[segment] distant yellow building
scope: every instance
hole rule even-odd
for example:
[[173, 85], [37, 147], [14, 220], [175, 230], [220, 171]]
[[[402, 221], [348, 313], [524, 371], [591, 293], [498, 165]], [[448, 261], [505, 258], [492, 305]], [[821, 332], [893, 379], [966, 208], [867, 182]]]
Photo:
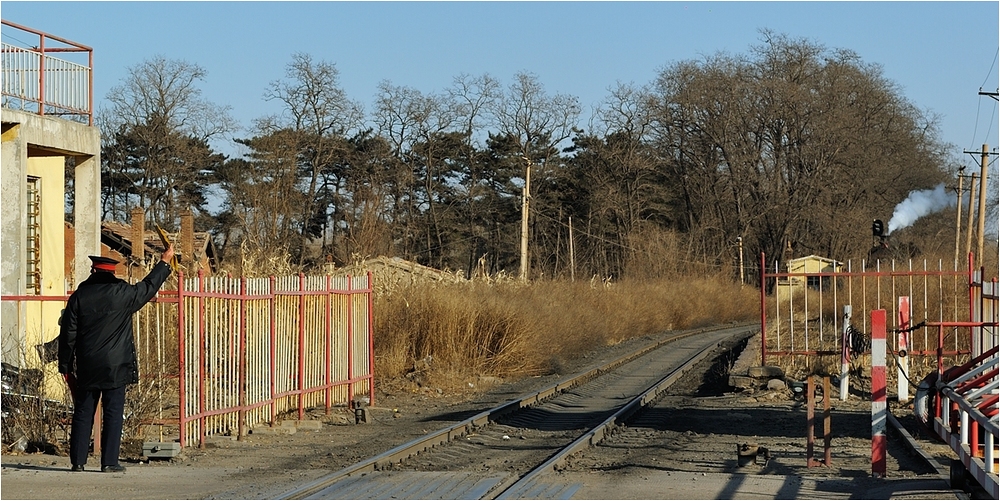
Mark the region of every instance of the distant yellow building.
[[833, 277], [823, 276], [822, 273], [834, 273], [842, 271], [844, 264], [832, 259], [814, 255], [788, 260], [787, 265], [787, 272], [790, 276], [778, 278], [776, 293], [779, 303], [797, 293], [802, 293], [808, 289], [825, 291], [831, 289]]

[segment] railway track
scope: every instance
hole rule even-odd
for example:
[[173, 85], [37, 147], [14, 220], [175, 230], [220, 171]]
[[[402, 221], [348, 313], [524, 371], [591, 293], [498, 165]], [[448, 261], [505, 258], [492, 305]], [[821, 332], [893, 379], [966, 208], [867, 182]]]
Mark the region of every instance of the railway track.
[[651, 345], [619, 359], [483, 412], [461, 422], [426, 435], [381, 454], [293, 489], [282, 495], [281, 499], [380, 499], [403, 498], [441, 499], [501, 499], [525, 497], [565, 497], [569, 494], [535, 482], [538, 477], [561, 467], [569, 456], [601, 441], [610, 431], [651, 401], [693, 366], [707, 357], [721, 344], [750, 336], [750, 328], [743, 326], [709, 330], [689, 331]]

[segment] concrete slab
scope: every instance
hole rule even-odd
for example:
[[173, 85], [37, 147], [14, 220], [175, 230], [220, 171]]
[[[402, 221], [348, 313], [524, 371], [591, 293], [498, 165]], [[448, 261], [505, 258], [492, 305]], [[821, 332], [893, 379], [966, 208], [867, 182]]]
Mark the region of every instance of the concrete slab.
[[944, 480], [933, 478], [901, 478], [879, 479], [868, 477], [832, 478], [718, 473], [700, 473], [669, 471], [655, 471], [643, 469], [632, 471], [586, 472], [564, 472], [541, 479], [555, 485], [575, 487], [572, 499], [958, 499]]

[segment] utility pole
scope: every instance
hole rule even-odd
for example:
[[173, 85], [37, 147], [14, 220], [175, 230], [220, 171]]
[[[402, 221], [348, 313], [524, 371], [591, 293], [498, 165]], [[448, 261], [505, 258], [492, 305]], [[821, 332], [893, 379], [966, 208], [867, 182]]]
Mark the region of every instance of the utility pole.
[[526, 161], [525, 179], [522, 195], [522, 207], [520, 253], [520, 264], [519, 277], [521, 281], [528, 281], [528, 221], [530, 193], [530, 178], [532, 162], [529, 158], [522, 156], [522, 159]]
[[569, 222], [569, 244], [570, 260], [571, 282], [575, 282], [575, 263], [574, 246], [573, 229], [572, 220], [572, 216], [569, 216], [568, 220]]
[[965, 254], [967, 257], [971, 250], [975, 210], [974, 212], [975, 189], [977, 176], [977, 173], [973, 173], [971, 176], [969, 192], [970, 192], [968, 207], [968, 216], [967, 233], [965, 249]]
[[[976, 229], [977, 237], [977, 246], [974, 266], [978, 267], [982, 265], [982, 255], [984, 251], [984, 239], [986, 212], [987, 184], [989, 157], [990, 153], [988, 149], [988, 144], [983, 144], [981, 151], [964, 151], [964, 153], [980, 156], [981, 170], [979, 180], [980, 185], [979, 189], [978, 212]], [[972, 179], [972, 185], [970, 186], [969, 223], [966, 251], [967, 255], [971, 250], [973, 227], [973, 209], [972, 200], [974, 197], [976, 176], [973, 172]], [[996, 98], [995, 94], [979, 92], [982, 95], [989, 95]]]
[[961, 219], [962, 207], [961, 200], [963, 192], [964, 166], [959, 167], [957, 193], [957, 207], [954, 257], [956, 271], [959, 261], [961, 226]]
[[741, 288], [745, 285], [744, 273], [744, 263], [743, 246], [742, 237], [737, 237], [736, 240], [738, 245], [739, 263], [739, 273]]
[[978, 234], [978, 242], [976, 258], [976, 267], [981, 267], [983, 262], [984, 242], [984, 236], [986, 213], [987, 182], [988, 162], [988, 145], [984, 143], [982, 147], [980, 186], [979, 211], [977, 232]]

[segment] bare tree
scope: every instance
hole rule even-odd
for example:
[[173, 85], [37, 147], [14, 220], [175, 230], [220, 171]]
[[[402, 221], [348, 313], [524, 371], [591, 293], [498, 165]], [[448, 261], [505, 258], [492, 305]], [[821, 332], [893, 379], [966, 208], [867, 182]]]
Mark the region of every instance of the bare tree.
[[[515, 75], [514, 81], [493, 105], [491, 110], [499, 136], [509, 141], [509, 147], [516, 151], [519, 158], [511, 158], [510, 161], [521, 163], [525, 170], [524, 186], [529, 188], [532, 175], [537, 186], [547, 182], [556, 166], [552, 162], [558, 155], [558, 145], [570, 137], [577, 124], [581, 110], [578, 97], [559, 94], [549, 96], [535, 74], [522, 72]], [[526, 253], [526, 241], [522, 238], [521, 276], [526, 279], [531, 267], [532, 253]], [[536, 231], [532, 235], [552, 235], [553, 231]], [[524, 198], [533, 199], [532, 193], [525, 193]], [[543, 210], [537, 206], [530, 212]]]
[[205, 177], [223, 158], [210, 150], [209, 142], [237, 129], [227, 107], [215, 105], [203, 99], [197, 84], [207, 76], [200, 66], [157, 56], [131, 68], [121, 84], [112, 88], [106, 98], [111, 107], [99, 113], [98, 124], [108, 139], [103, 146], [102, 157], [107, 184], [105, 196], [112, 203], [105, 207], [105, 217], [123, 218], [135, 204], [149, 210], [147, 220], [169, 228], [175, 226], [181, 210], [188, 208], [204, 211], [205, 189], [210, 180]]
[[448, 209], [446, 200], [451, 187], [446, 181], [453, 176], [454, 162], [445, 161], [454, 156], [454, 142], [447, 139], [454, 131], [458, 122], [457, 107], [448, 96], [426, 95], [414, 89], [394, 86], [386, 80], [379, 84], [379, 95], [376, 101], [375, 120], [381, 132], [388, 137], [403, 164], [407, 165], [412, 176], [410, 196], [411, 208], [408, 229], [412, 231], [416, 229], [412, 224], [418, 212], [424, 220], [421, 228], [424, 238], [422, 255], [426, 263], [443, 267], [441, 249], [445, 246], [443, 220], [446, 216], [441, 212]]
[[[301, 209], [301, 236], [306, 240], [324, 236], [332, 230], [331, 221], [338, 218], [335, 213], [332, 218], [328, 211], [331, 206], [334, 213], [338, 211], [342, 195], [341, 190], [344, 173], [337, 169], [338, 160], [346, 154], [345, 141], [359, 126], [363, 117], [362, 107], [349, 99], [339, 85], [339, 72], [333, 62], [314, 62], [309, 54], [295, 53], [286, 68], [285, 80], [272, 81], [264, 95], [265, 100], [276, 100], [283, 104], [282, 114], [257, 121], [257, 131], [262, 135], [276, 134], [283, 130], [292, 131], [294, 138], [294, 149], [304, 183], [305, 199]], [[303, 247], [297, 254], [299, 265], [306, 259], [307, 252]]]
[[828, 51], [818, 44], [763, 32], [764, 42], [744, 58], [720, 54], [700, 62], [680, 62], [665, 69], [657, 79], [656, 130], [661, 156], [666, 159], [672, 176], [681, 184], [688, 213], [689, 229], [710, 259], [723, 259], [734, 238], [741, 237], [751, 253], [762, 252], [777, 259], [789, 245], [799, 254], [822, 253], [842, 259], [863, 252], [869, 242], [864, 233], [872, 218], [887, 212], [912, 189], [939, 182], [942, 174], [940, 148], [931, 125], [900, 97], [897, 89], [882, 77], [878, 66], [864, 65], [849, 51]]

